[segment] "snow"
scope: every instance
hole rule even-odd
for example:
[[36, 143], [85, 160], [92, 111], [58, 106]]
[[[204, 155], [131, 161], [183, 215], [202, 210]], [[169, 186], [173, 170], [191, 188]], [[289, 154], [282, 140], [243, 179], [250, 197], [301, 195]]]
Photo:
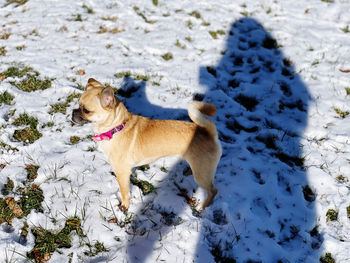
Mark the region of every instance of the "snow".
[[[0, 110], [0, 141], [20, 149], [16, 151], [1, 150], [0, 164], [7, 164], [0, 172], [0, 188], [11, 178], [17, 188], [26, 180], [26, 164], [40, 165], [35, 182], [44, 191], [43, 213], [32, 211], [26, 218], [14, 219], [12, 225], [0, 224], [0, 259], [12, 258], [12, 262], [26, 262], [24, 255], [33, 249], [36, 240], [30, 232], [25, 243], [19, 242], [23, 223], [55, 231], [62, 229], [67, 218], [75, 216], [81, 217], [85, 240], [72, 233], [72, 247], [55, 251], [49, 262], [209, 262], [235, 262], [297, 262], [316, 262], [327, 253], [331, 253], [336, 262], [349, 262], [350, 236], [349, 200], [350, 116], [342, 118], [333, 110], [350, 111], [349, 96], [346, 91], [350, 86], [350, 34], [341, 30], [350, 26], [350, 1], [336, 0], [331, 4], [321, 0], [301, 1], [228, 1], [159, 1], [158, 6], [151, 1], [48, 1], [30, 0], [20, 7], [0, 0], [0, 36], [9, 32], [9, 38], [0, 39], [0, 47], [6, 47], [6, 56], [0, 56], [0, 73], [11, 66], [22, 64], [38, 71], [41, 77], [54, 78], [51, 88], [27, 93], [10, 84], [19, 78], [6, 78], [0, 82], [0, 93], [7, 91], [16, 97], [11, 105], [2, 104]], [[77, 103], [77, 98], [68, 107], [66, 113], [49, 114], [52, 104], [65, 100], [73, 92], [81, 93], [78, 85], [85, 85], [90, 77], [117, 88], [138, 87], [130, 98], [120, 97], [131, 112], [154, 118], [188, 119], [186, 109], [194, 94], [204, 94], [204, 100], [216, 104], [218, 111], [215, 119], [223, 149], [215, 180], [219, 192], [213, 204], [200, 215], [195, 214], [179, 192], [179, 186], [198, 199], [203, 200], [204, 195], [191, 176], [183, 176], [185, 162], [172, 157], [155, 161], [147, 171], [135, 170], [138, 179], [147, 180], [156, 187], [156, 192], [145, 196], [137, 186], [131, 186], [131, 206], [127, 215], [119, 210], [120, 194], [112, 169], [101, 152], [87, 150], [96, 146], [87, 136], [92, 135], [91, 125], [71, 126], [70, 116]], [[17, 127], [11, 123], [23, 112], [38, 118], [40, 132], [44, 135], [32, 144], [25, 145], [11, 137]], [[108, 250], [93, 257], [84, 254], [88, 249], [86, 243], [102, 242]], [[307, 184], [315, 194], [314, 202], [305, 200], [303, 190]], [[326, 213], [330, 208], [338, 211], [337, 221], [326, 221]], [[130, 78], [116, 78], [114, 74], [129, 71], [133, 74]], [[133, 219], [124, 226], [107, 221], [116, 217], [120, 224], [129, 218]], [[70, 142], [71, 135], [85, 138], [75, 145]], [[136, 75], [150, 76], [148, 81], [135, 80]], [[170, 51], [174, 58], [167, 61], [161, 57]], [[216, 39], [208, 33], [222, 30], [225, 34], [216, 33]], [[54, 127], [41, 127], [47, 122], [54, 122]], [[86, 7], [94, 10], [91, 15]], [[75, 21], [79, 14], [82, 21]], [[201, 16], [196, 18], [194, 11]]]

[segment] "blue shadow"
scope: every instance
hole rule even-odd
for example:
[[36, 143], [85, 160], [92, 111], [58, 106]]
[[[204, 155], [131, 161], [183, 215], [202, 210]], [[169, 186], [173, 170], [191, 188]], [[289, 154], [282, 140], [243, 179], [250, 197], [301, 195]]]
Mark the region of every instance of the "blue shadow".
[[[218, 167], [215, 184], [219, 192], [212, 205], [201, 216], [202, 224], [200, 238], [197, 242], [196, 262], [262, 262], [271, 263], [318, 262], [324, 237], [318, 232], [314, 205], [315, 195], [309, 185], [299, 141], [307, 124], [308, 105], [311, 98], [306, 86], [294, 69], [292, 61], [284, 56], [277, 42], [263, 27], [260, 23], [249, 17], [233, 22], [228, 35], [225, 49], [217, 65], [200, 68], [200, 84], [208, 87], [203, 100], [216, 104], [218, 111], [216, 122], [223, 148], [223, 155]], [[183, 176], [187, 166], [184, 162], [180, 162], [169, 170], [168, 179], [158, 185], [158, 194], [165, 193], [172, 195], [172, 204], [155, 205], [145, 196], [145, 206], [137, 212], [129, 229], [131, 233], [127, 248], [129, 262], [145, 262], [161, 238], [172, 230], [181, 220], [181, 213], [187, 204], [177, 194], [185, 190], [190, 196], [197, 186], [192, 179]], [[152, 118], [188, 120], [186, 110], [165, 108], [150, 104], [145, 93], [146, 82], [136, 82], [130, 78], [125, 78], [121, 89], [136, 91], [124, 102], [131, 112]]]
[[[212, 262], [279, 262], [283, 263], [306, 262], [318, 262], [323, 239], [317, 228], [314, 204], [315, 196], [308, 183], [300, 142], [307, 123], [308, 105], [311, 97], [306, 86], [294, 69], [292, 61], [284, 56], [277, 42], [263, 27], [260, 23], [251, 18], [244, 18], [235, 22], [231, 26], [223, 56], [217, 65], [200, 68], [200, 84], [207, 86], [206, 98], [218, 107], [217, 125], [223, 148], [223, 156], [220, 162], [216, 177], [216, 184], [219, 190], [219, 196], [203, 220], [201, 240], [198, 244], [206, 244], [213, 257]], [[203, 245], [199, 245], [197, 253], [203, 250]]]

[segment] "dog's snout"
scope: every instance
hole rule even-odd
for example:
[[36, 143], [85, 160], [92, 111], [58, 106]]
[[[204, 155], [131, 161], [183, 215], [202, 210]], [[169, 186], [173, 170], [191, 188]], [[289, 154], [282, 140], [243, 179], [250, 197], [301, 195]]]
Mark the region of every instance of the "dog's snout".
[[79, 125], [83, 125], [89, 122], [88, 120], [84, 119], [81, 113], [81, 111], [78, 107], [78, 109], [74, 109], [72, 113], [72, 122]]

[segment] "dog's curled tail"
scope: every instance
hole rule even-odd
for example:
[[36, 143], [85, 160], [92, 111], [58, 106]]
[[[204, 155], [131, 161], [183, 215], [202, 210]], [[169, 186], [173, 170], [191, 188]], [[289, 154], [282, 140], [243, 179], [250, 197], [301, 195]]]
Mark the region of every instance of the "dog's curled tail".
[[192, 101], [189, 106], [188, 109], [188, 114], [192, 121], [201, 127], [205, 128], [209, 133], [211, 136], [216, 137], [217, 135], [217, 130], [214, 122], [206, 116], [214, 116], [216, 113], [216, 106], [210, 103], [208, 103], [197, 101]]

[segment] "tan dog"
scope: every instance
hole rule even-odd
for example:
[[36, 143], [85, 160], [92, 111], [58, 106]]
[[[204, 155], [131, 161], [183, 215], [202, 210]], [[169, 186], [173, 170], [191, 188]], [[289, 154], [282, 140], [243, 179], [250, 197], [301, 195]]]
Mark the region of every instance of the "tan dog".
[[129, 196], [131, 168], [149, 163], [166, 156], [181, 156], [188, 162], [192, 170], [195, 180], [207, 193], [207, 197], [201, 209], [211, 204], [217, 192], [213, 182], [217, 166], [222, 153], [215, 124], [205, 115], [214, 116], [217, 108], [212, 104], [196, 101], [192, 101], [187, 112], [194, 123], [174, 120], [154, 120], [130, 113], [121, 101], [117, 99], [111, 87], [105, 87], [90, 77], [85, 91], [79, 101], [79, 109], [73, 110], [72, 121], [80, 125], [92, 121], [94, 132], [99, 133], [93, 139], [99, 142], [99, 149], [104, 153], [114, 170], [120, 188], [122, 199], [121, 208], [125, 210], [129, 208], [130, 194]]

